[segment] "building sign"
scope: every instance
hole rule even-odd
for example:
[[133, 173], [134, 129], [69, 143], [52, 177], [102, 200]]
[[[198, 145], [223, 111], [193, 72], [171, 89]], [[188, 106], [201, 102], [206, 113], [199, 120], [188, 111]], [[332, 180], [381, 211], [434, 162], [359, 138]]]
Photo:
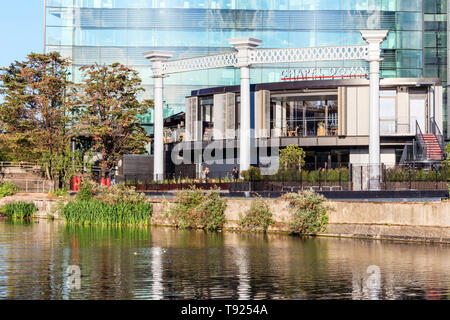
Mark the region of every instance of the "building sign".
[[367, 68], [363, 67], [331, 67], [327, 68], [313, 68], [291, 69], [283, 70], [281, 74], [281, 80], [307, 80], [324, 79], [347, 78], [363, 78], [368, 77], [368, 72]]

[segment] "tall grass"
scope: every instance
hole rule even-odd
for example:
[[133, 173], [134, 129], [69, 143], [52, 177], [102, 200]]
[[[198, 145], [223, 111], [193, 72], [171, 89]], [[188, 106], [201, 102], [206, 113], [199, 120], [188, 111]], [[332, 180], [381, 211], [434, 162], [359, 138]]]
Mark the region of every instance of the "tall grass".
[[21, 202], [14, 202], [12, 203], [6, 204], [2, 209], [6, 216], [10, 218], [21, 219], [29, 218], [34, 216], [37, 209], [33, 203]]
[[149, 225], [152, 210], [152, 206], [147, 203], [125, 203], [121, 202], [112, 204], [94, 200], [87, 201], [76, 201], [68, 203], [62, 210], [61, 213], [66, 222], [84, 225]]

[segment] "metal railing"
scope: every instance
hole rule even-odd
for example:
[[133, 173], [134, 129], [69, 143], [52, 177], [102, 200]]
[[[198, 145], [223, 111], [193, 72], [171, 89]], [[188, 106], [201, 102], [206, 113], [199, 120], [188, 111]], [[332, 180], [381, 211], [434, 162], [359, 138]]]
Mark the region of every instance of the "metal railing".
[[280, 193], [295, 192], [302, 190], [327, 191], [356, 191], [371, 190], [375, 187], [381, 190], [391, 191], [400, 190], [447, 190], [450, 183], [450, 168], [442, 165], [427, 166], [423, 164], [397, 165], [393, 164], [372, 165], [365, 164], [351, 164], [346, 167], [341, 167], [333, 169], [323, 168], [316, 170], [295, 169], [281, 170], [276, 175], [262, 175], [254, 170], [244, 175], [239, 174], [239, 179], [234, 179], [232, 172], [214, 172], [207, 176], [192, 175], [191, 177], [174, 174], [165, 174], [160, 182], [155, 182], [153, 176], [136, 175], [117, 177], [116, 182], [124, 182], [128, 185], [135, 186], [138, 191], [159, 192], [167, 192], [188, 189], [193, 186], [206, 190], [213, 188], [221, 189], [222, 191], [237, 192], [249, 191], [254, 192], [276, 192]]
[[414, 152], [414, 156], [417, 160], [418, 161], [426, 161], [428, 152], [427, 151], [427, 147], [425, 141], [423, 137], [423, 134], [419, 124], [417, 120], [416, 121], [416, 139], [417, 143], [414, 147], [416, 148]]
[[0, 168], [15, 168], [34, 169], [40, 169], [41, 167], [41, 165], [35, 162], [8, 162], [0, 161]]
[[276, 126], [278, 125], [276, 121], [271, 121], [271, 137], [278, 136], [287, 137], [291, 136], [296, 137], [302, 137], [325, 136], [338, 136], [338, 130], [337, 119], [327, 119], [323, 117], [309, 117], [309, 118], [297, 120], [286, 120], [284, 124], [282, 124], [280, 128], [277, 129]]
[[431, 133], [433, 133], [436, 137], [440, 146], [442, 151], [444, 152], [446, 144], [445, 141], [444, 137], [437, 123], [436, 122], [434, 117], [432, 118], [431, 119]]
[[14, 183], [14, 185], [21, 191], [19, 192], [34, 193], [46, 193], [51, 192], [55, 190], [55, 182], [53, 181], [47, 180], [25, 179], [3, 179], [0, 181], [5, 181]]

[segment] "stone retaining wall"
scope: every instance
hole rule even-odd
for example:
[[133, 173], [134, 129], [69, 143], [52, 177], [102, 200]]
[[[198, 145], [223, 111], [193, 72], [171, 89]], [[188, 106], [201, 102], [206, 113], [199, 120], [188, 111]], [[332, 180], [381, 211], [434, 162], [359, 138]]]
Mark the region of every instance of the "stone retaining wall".
[[[329, 221], [328, 232], [323, 236], [356, 237], [381, 239], [412, 240], [446, 242], [450, 243], [450, 202], [445, 201], [429, 203], [425, 202], [413, 203], [390, 203], [350, 202], [330, 201], [329, 203], [335, 210], [329, 213]], [[269, 229], [270, 232], [289, 232], [288, 224], [290, 213], [289, 202], [281, 199], [268, 199], [276, 224]], [[226, 228], [234, 229], [238, 228], [239, 215], [247, 211], [250, 207], [252, 200], [244, 199], [228, 199], [226, 214], [227, 221]], [[172, 200], [163, 200], [153, 199], [153, 213], [152, 222], [159, 225], [172, 225], [164, 213], [169, 207], [173, 205]]]
[[[432, 241], [450, 243], [450, 202], [446, 201], [438, 202], [431, 202], [405, 203], [395, 202], [383, 203], [331, 201], [329, 203], [334, 209], [329, 215], [329, 221], [328, 232], [322, 236], [356, 237], [382, 239]], [[0, 206], [13, 201], [31, 201], [37, 206], [38, 210], [37, 216], [45, 219], [59, 199], [54, 197], [49, 197], [45, 194], [19, 194], [14, 196], [0, 199]], [[289, 232], [288, 224], [290, 215], [289, 201], [280, 199], [267, 200], [275, 219], [276, 224], [270, 228], [268, 232]], [[227, 224], [224, 226], [228, 229], [238, 229], [239, 214], [245, 213], [250, 207], [252, 200], [246, 199], [228, 199], [226, 213]], [[173, 205], [173, 199], [149, 199], [153, 206], [152, 224], [159, 225], [172, 226], [166, 214], [168, 208]]]

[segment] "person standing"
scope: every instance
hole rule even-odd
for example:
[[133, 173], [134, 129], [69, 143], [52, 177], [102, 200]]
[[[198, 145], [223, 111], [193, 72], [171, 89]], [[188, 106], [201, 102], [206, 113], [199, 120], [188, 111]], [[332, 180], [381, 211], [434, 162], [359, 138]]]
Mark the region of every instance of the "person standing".
[[239, 171], [236, 166], [235, 168], [234, 166], [232, 173], [233, 181], [236, 182], [237, 182], [237, 181], [239, 178]]
[[206, 167], [203, 173], [204, 177], [205, 183], [208, 183], [210, 171], [209, 167]]

